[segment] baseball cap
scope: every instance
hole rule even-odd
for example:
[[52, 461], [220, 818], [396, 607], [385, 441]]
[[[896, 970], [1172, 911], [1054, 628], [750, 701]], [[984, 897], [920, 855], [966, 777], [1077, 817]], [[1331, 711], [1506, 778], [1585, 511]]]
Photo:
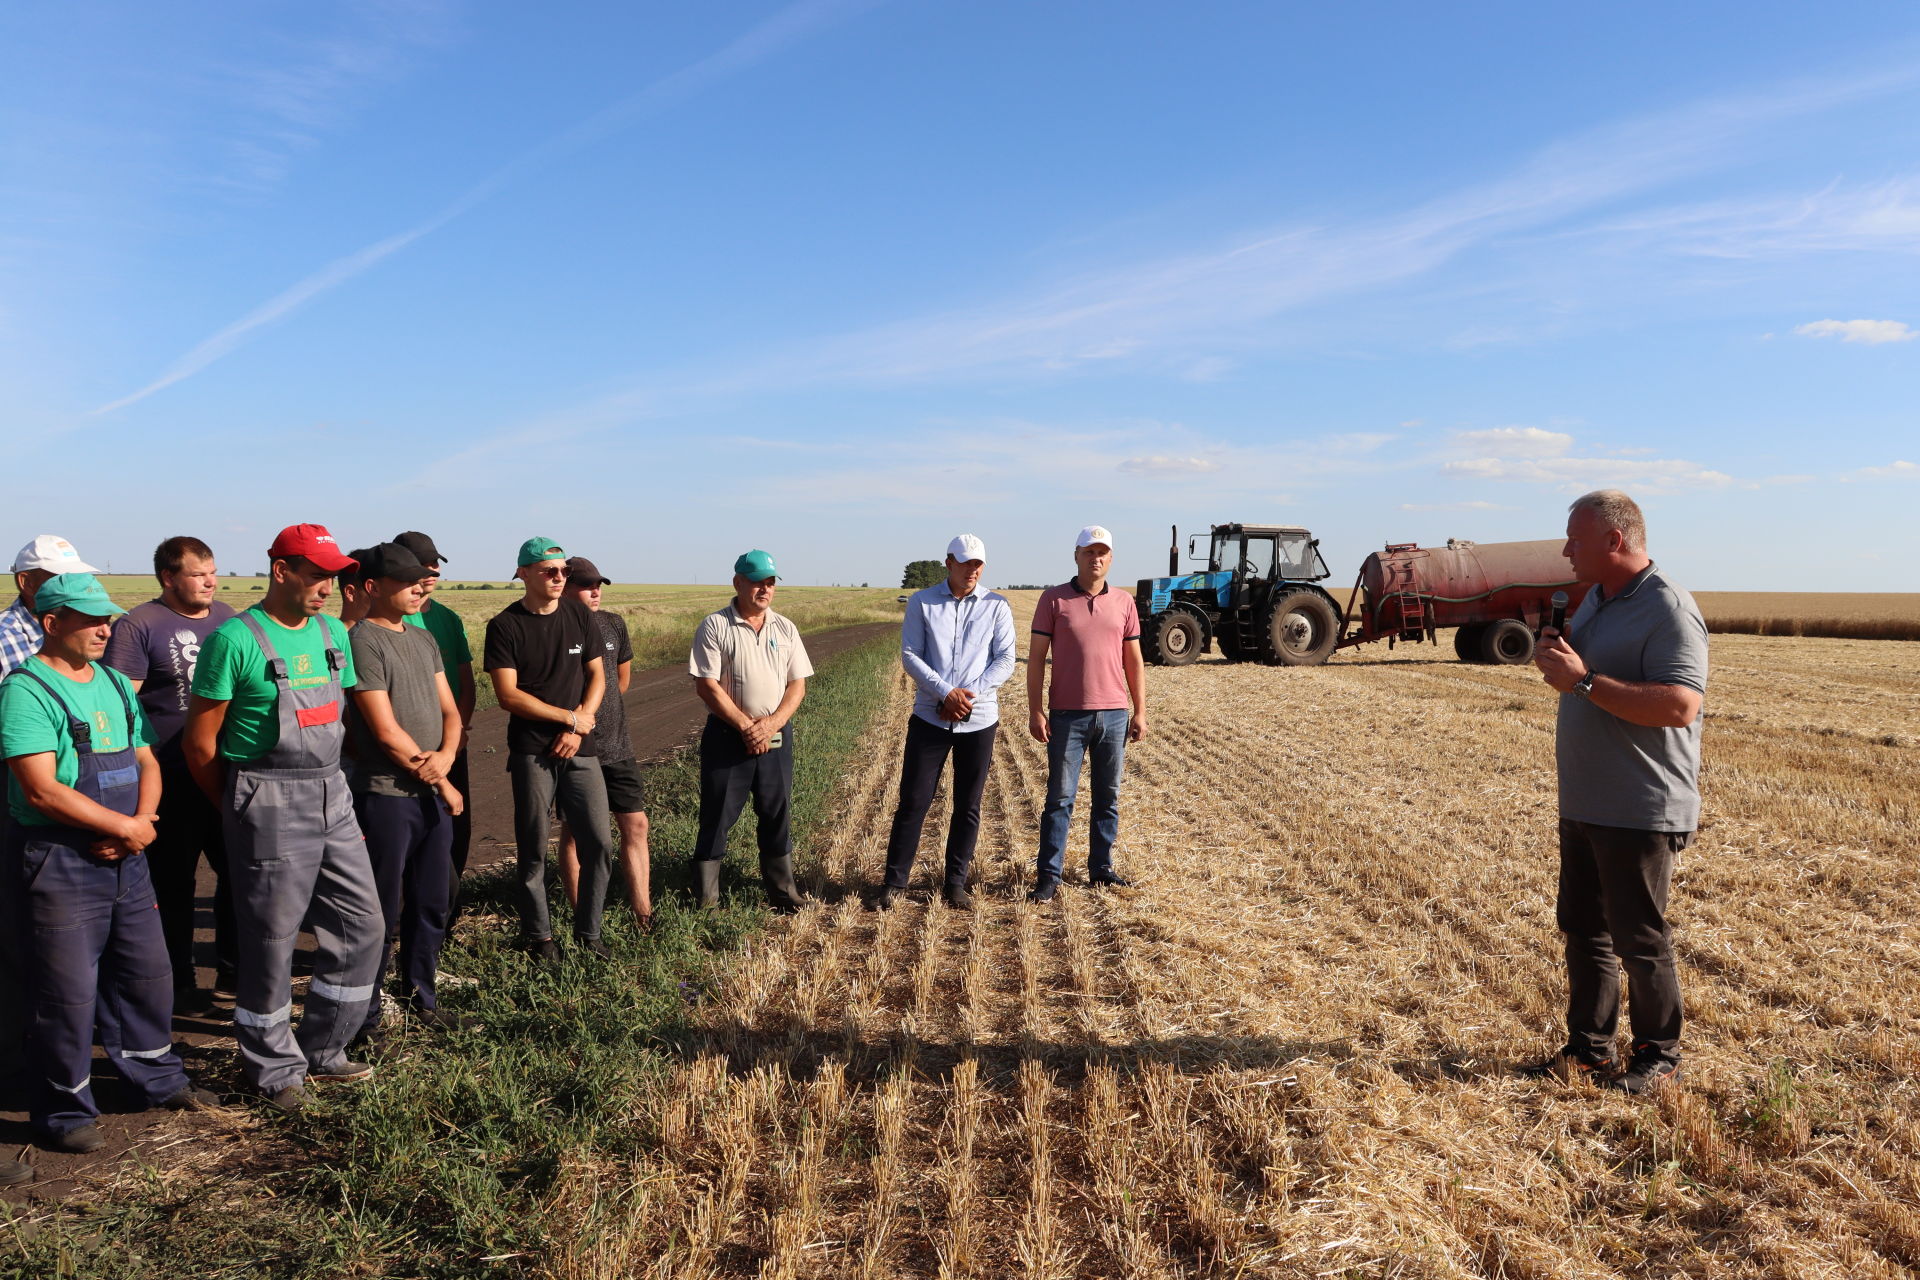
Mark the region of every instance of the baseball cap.
[[947, 548], [947, 554], [957, 561], [963, 562], [976, 560], [984, 562], [986, 555], [984, 543], [977, 537], [971, 534], [961, 534], [952, 539]]
[[56, 535], [44, 534], [37, 536], [20, 549], [13, 562], [11, 572], [18, 573], [44, 569], [55, 574], [74, 573], [98, 573], [97, 569], [81, 560], [77, 552], [67, 540]]
[[566, 563], [568, 586], [585, 585], [602, 585], [610, 583], [611, 579], [604, 576], [590, 560], [581, 556], [569, 557]]
[[390, 542], [406, 549], [423, 565], [433, 565], [444, 563], [447, 559], [437, 548], [429, 535], [416, 531], [408, 531], [395, 536]]
[[518, 567], [524, 567], [552, 559], [566, 559], [566, 553], [553, 539], [542, 537], [534, 537], [526, 540], [519, 549], [517, 561]]
[[744, 553], [737, 558], [734, 564], [734, 572], [753, 582], [759, 582], [778, 577], [778, 571], [774, 560], [770, 553], [763, 550], [755, 549]]
[[306, 559], [324, 571], [337, 574], [355, 563], [353, 558], [342, 553], [335, 538], [322, 524], [297, 524], [281, 530], [269, 549], [270, 558], [279, 559], [298, 556]]
[[63, 607], [91, 617], [116, 616], [127, 612], [111, 600], [104, 587], [93, 573], [76, 571], [56, 575], [41, 586], [35, 596], [34, 613], [41, 616]]
[[416, 582], [433, 575], [434, 571], [426, 567], [410, 549], [396, 541], [377, 544], [373, 547], [353, 553], [360, 566], [363, 579], [384, 578], [406, 582]]
[[1076, 542], [1076, 548], [1083, 548], [1097, 543], [1106, 545], [1111, 550], [1114, 545], [1113, 538], [1109, 530], [1102, 526], [1092, 525], [1083, 528], [1078, 535]]

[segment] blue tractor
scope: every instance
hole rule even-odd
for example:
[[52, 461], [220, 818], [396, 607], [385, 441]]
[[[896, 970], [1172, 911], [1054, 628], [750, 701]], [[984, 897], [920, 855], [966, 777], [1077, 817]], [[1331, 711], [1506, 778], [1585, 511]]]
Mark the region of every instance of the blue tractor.
[[[1189, 664], [1214, 647], [1227, 659], [1295, 666], [1323, 665], [1339, 641], [1341, 612], [1330, 594], [1317, 584], [1331, 575], [1309, 530], [1298, 527], [1231, 523], [1212, 526], [1205, 571], [1181, 574], [1177, 527], [1170, 550], [1169, 577], [1139, 580], [1136, 599], [1142, 622], [1143, 654], [1150, 663], [1173, 666]], [[1188, 558], [1200, 561], [1195, 534], [1188, 542]]]

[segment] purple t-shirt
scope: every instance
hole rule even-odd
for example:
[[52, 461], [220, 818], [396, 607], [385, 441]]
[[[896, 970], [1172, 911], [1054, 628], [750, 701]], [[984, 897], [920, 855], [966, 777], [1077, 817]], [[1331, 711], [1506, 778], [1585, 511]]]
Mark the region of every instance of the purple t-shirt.
[[205, 617], [189, 618], [179, 614], [157, 598], [127, 611], [115, 624], [103, 660], [105, 664], [134, 680], [144, 681], [138, 698], [149, 719], [157, 754], [176, 755], [190, 702], [193, 674], [202, 644], [215, 629], [236, 614], [231, 607], [216, 600]]

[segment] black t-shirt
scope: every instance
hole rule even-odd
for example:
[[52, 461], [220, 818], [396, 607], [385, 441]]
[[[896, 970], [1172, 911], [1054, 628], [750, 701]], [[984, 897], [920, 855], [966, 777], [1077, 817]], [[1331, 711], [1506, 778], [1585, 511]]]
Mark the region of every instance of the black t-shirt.
[[[552, 706], [570, 710], [581, 703], [590, 667], [602, 655], [592, 612], [580, 602], [564, 597], [551, 614], [535, 614], [517, 600], [488, 622], [486, 629], [483, 666], [489, 672], [499, 668], [515, 669], [518, 689]], [[508, 733], [508, 751], [520, 754], [544, 754], [564, 724], [511, 716]], [[597, 753], [591, 734], [583, 739], [579, 755], [591, 756]]]

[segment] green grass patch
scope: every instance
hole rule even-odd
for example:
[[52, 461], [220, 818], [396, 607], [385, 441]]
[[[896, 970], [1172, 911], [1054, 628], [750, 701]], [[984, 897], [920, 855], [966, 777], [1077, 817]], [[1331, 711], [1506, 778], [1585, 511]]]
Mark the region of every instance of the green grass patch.
[[[212, 1174], [151, 1172], [132, 1177], [92, 1204], [9, 1213], [0, 1236], [0, 1278], [97, 1277], [106, 1280], [228, 1276], [305, 1278], [526, 1276], [566, 1242], [549, 1239], [541, 1209], [566, 1159], [642, 1155], [653, 1141], [638, 1117], [647, 1092], [676, 1060], [689, 1010], [704, 998], [735, 949], [765, 924], [750, 813], [733, 833], [727, 866], [728, 904], [718, 913], [699, 912], [685, 894], [697, 818], [698, 768], [689, 753], [649, 774], [657, 930], [644, 940], [634, 932], [617, 872], [609, 893], [605, 935], [616, 956], [612, 963], [569, 962], [553, 973], [537, 971], [510, 943], [514, 928], [505, 871], [468, 880], [472, 914], [442, 970], [475, 981], [443, 991], [444, 1005], [485, 1021], [481, 1029], [445, 1036], [410, 1033], [397, 1040], [365, 1086], [318, 1088], [306, 1114], [273, 1126], [283, 1141], [257, 1143], [253, 1169]], [[883, 701], [897, 646], [887, 637], [837, 656], [813, 679], [797, 725], [793, 829], [803, 871], [835, 813], [846, 764]], [[564, 894], [551, 883], [557, 936], [568, 936]]]

